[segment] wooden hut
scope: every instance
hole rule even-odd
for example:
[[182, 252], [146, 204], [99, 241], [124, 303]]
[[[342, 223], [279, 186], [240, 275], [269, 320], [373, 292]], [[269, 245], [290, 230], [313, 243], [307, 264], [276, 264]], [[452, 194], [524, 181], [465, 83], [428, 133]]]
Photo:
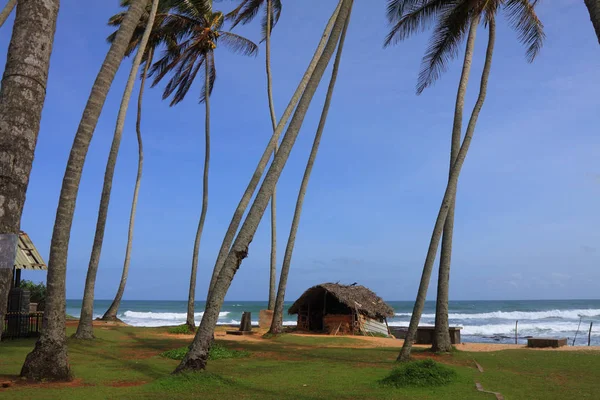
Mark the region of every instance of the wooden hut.
[[310, 288], [289, 308], [289, 315], [298, 314], [297, 330], [324, 332], [331, 334], [369, 334], [376, 333], [388, 335], [387, 318], [394, 316], [394, 310], [372, 291], [363, 286], [357, 285], [345, 285], [330, 283], [324, 283]]

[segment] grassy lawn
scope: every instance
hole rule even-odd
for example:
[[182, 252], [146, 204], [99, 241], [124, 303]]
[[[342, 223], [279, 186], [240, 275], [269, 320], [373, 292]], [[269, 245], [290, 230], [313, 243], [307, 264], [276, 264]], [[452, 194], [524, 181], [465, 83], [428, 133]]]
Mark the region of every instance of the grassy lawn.
[[[0, 399], [136, 399], [140, 398], [155, 399], [214, 399], [223, 398], [254, 399], [494, 399], [493, 395], [475, 391], [474, 381], [480, 382], [486, 389], [502, 393], [506, 399], [600, 399], [600, 353], [509, 350], [487, 353], [456, 352], [451, 355], [437, 356], [420, 351], [415, 354], [417, 358], [433, 357], [437, 361], [451, 366], [457, 373], [456, 381], [446, 386], [419, 388], [393, 388], [378, 384], [392, 370], [398, 349], [384, 348], [345, 348], [341, 346], [356, 346], [357, 338], [320, 338], [286, 335], [272, 339], [253, 342], [218, 342], [227, 348], [250, 352], [248, 357], [210, 361], [207, 372], [170, 376], [178, 362], [158, 355], [166, 351], [180, 348], [188, 342], [176, 337], [164, 335], [166, 328], [96, 328], [97, 340], [91, 343], [69, 340], [69, 354], [75, 381], [68, 384], [18, 384], [0, 390]], [[35, 340], [14, 340], [0, 343], [0, 382], [11, 379], [18, 374], [24, 358], [33, 345]], [[474, 359], [486, 370], [482, 374], [475, 368]]]

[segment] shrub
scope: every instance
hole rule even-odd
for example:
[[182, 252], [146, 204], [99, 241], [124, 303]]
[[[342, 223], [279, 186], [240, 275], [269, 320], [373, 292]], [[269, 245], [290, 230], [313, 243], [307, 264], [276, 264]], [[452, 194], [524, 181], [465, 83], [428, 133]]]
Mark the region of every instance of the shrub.
[[175, 334], [187, 334], [194, 333], [194, 332], [190, 330], [188, 326], [184, 324], [184, 325], [175, 326], [168, 329], [168, 333]]
[[438, 363], [428, 358], [427, 360], [413, 361], [403, 364], [393, 369], [387, 377], [379, 382], [385, 386], [400, 387], [412, 386], [421, 387], [440, 386], [449, 384], [456, 380], [457, 376], [456, 372], [450, 367]]
[[37, 303], [38, 305], [37, 307], [38, 311], [44, 311], [45, 307], [46, 295], [46, 285], [42, 282], [36, 284], [33, 282], [28, 280], [24, 280], [20, 282], [20, 287], [29, 291], [30, 293], [30, 301], [33, 303]]
[[[241, 351], [229, 349], [219, 344], [215, 343], [211, 348], [209, 355], [209, 360], [215, 360], [235, 358], [241, 358], [248, 357], [250, 353], [246, 351]], [[167, 351], [160, 354], [161, 356], [172, 359], [177, 360], [182, 360], [190, 349], [186, 346], [183, 347]]]

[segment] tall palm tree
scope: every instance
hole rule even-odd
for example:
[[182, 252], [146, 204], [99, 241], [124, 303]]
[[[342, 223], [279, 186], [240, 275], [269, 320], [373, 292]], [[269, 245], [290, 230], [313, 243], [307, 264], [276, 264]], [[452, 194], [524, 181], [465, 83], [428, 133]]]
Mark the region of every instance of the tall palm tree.
[[[0, 90], [0, 172], [0, 234], [0, 321], [4, 321], [16, 252], [21, 219], [40, 126], [41, 115], [45, 100], [50, 58], [53, 46], [59, 4], [59, 0], [22, 0], [18, 5]], [[0, 328], [0, 340], [2, 332]]]
[[600, 0], [584, 0], [589, 13], [591, 21], [595, 30], [599, 42], [600, 44]]
[[219, 251], [217, 259], [214, 266], [207, 297], [207, 302], [211, 295], [220, 272], [231, 249], [232, 244], [246, 210], [263, 174], [276, 145], [279, 141], [280, 136], [312, 77], [331, 33], [341, 7], [342, 1], [340, 0], [337, 6], [325, 27], [324, 31], [311, 60], [306, 70], [288, 104], [260, 159], [248, 185], [239, 202], [232, 217]]
[[311, 101], [328, 64], [336, 48], [343, 28], [349, 15], [352, 0], [340, 0], [341, 5], [331, 33], [300, 100], [277, 153], [265, 177], [242, 226], [222, 267], [207, 303], [201, 323], [189, 351], [174, 372], [181, 372], [187, 370], [199, 370], [205, 368], [208, 360], [208, 356], [218, 316], [228, 289], [243, 260], [248, 254], [248, 248], [267, 207], [273, 190], [285, 165], [296, 139]]
[[312, 170], [316, 159], [322, 135], [325, 125], [333, 93], [335, 86], [347, 31], [350, 21], [350, 13], [344, 26], [341, 34], [329, 84], [322, 112], [305, 171], [298, 194], [295, 210], [283, 262], [277, 294], [273, 317], [269, 332], [272, 334], [278, 334], [282, 333], [283, 327], [283, 314], [285, 294], [290, 267], [302, 210], [303, 204]]
[[5, 6], [0, 13], [0, 27], [2, 27], [5, 22], [17, 3], [17, 0], [8, 0], [7, 4]]
[[[388, 4], [388, 17], [393, 26], [386, 40], [386, 45], [405, 38], [412, 34], [422, 30], [433, 21], [437, 20], [433, 38], [424, 58], [416, 92], [420, 93], [434, 82], [446, 68], [447, 62], [455, 56], [460, 43], [468, 30], [467, 46], [457, 95], [451, 145], [450, 174], [446, 193], [431, 240], [408, 332], [399, 359], [404, 360], [408, 359], [425, 300], [437, 248], [442, 234], [443, 238], [439, 273], [434, 348], [438, 351], [447, 351], [452, 349], [448, 329], [448, 299], [449, 277], [455, 198], [459, 172], [465, 157], [459, 162], [460, 153], [466, 155], [468, 138], [472, 137], [480, 110], [485, 98], [495, 38], [495, 16], [501, 6], [507, 12], [510, 23], [519, 34], [519, 38], [527, 47], [527, 55], [529, 62], [534, 59], [541, 47], [544, 37], [543, 26], [534, 12], [535, 0], [496, 0], [391, 0]], [[462, 116], [476, 33], [481, 18], [489, 28], [490, 33], [479, 97], [470, 119], [462, 147], [461, 144]]]
[[94, 83], [77, 131], [67, 164], [60, 195], [51, 243], [47, 277], [47, 297], [41, 334], [33, 350], [26, 358], [21, 372], [22, 376], [32, 379], [68, 379], [70, 375], [67, 353], [65, 332], [66, 304], [66, 295], [65, 288], [68, 246], [78, 190], [84, 163], [96, 125], [114, 77], [123, 58], [132, 35], [148, 0], [132, 0], [132, 4], [106, 57]]
[[[269, 108], [273, 131], [276, 131], [277, 123], [272, 91], [272, 81], [270, 57], [271, 51], [271, 31], [278, 21], [280, 17], [282, 5], [280, 0], [242, 0], [239, 6], [228, 15], [233, 19], [232, 28], [241, 22], [243, 25], [251, 22], [265, 2], [265, 14], [262, 23], [263, 35], [263, 39], [266, 43], [266, 54], [265, 58], [266, 62], [267, 92]], [[277, 249], [276, 226], [276, 187], [271, 198], [271, 243], [270, 266], [269, 292], [268, 301], [268, 310], [274, 310], [275, 304], [276, 268], [277, 258], [276, 253]], [[278, 149], [278, 143], [275, 143], [274, 156]]]
[[[158, 46], [165, 42], [173, 42], [175, 37], [169, 37], [162, 28], [162, 24], [170, 9], [175, 6], [176, 0], [160, 0], [154, 21], [154, 25], [149, 38], [142, 61], [143, 65], [137, 108], [136, 133], [138, 144], [138, 163], [129, 222], [126, 250], [122, 274], [117, 292], [113, 301], [101, 319], [109, 322], [117, 320], [117, 316], [121, 301], [123, 297], [127, 281], [131, 257], [135, 218], [143, 168], [143, 145], [141, 129], [142, 105], [144, 90], [149, 68], [153, 61], [154, 54]], [[148, 4], [146, 11], [140, 20], [132, 38], [126, 56], [131, 55], [139, 46], [149, 20], [152, 5]], [[127, 12], [120, 12], [109, 19], [109, 26], [119, 27]], [[109, 43], [114, 42], [117, 30], [107, 38]], [[131, 0], [122, 0], [121, 7], [127, 7], [131, 4]]]
[[192, 331], [195, 327], [194, 310], [196, 280], [200, 242], [208, 206], [208, 185], [210, 154], [210, 97], [216, 77], [216, 73], [214, 51], [220, 43], [234, 52], [249, 56], [257, 53], [258, 47], [248, 39], [233, 33], [222, 30], [224, 15], [220, 12], [212, 12], [212, 2], [196, 1], [184, 1], [176, 8], [176, 12], [167, 16], [164, 23], [164, 29], [169, 32], [176, 32], [179, 43], [167, 47], [164, 57], [157, 61], [150, 71], [150, 75], [155, 75], [154, 86], [168, 74], [172, 72], [172, 76], [167, 84], [163, 96], [164, 100], [172, 95], [171, 107], [184, 99], [199, 71], [204, 67], [204, 83], [201, 91], [200, 102], [205, 104], [205, 154], [203, 180], [203, 191], [202, 208], [194, 245], [188, 301], [186, 324]]
[[93, 309], [95, 281], [99, 265], [109, 206], [115, 169], [127, 112], [138, 71], [145, 53], [145, 49], [154, 27], [154, 20], [157, 12], [159, 0], [152, 0], [151, 10], [146, 21], [146, 26], [130, 71], [122, 99], [117, 118], [116, 126], [107, 162], [97, 220], [95, 235], [87, 273], [81, 313], [76, 333], [73, 336], [78, 339], [93, 339]]

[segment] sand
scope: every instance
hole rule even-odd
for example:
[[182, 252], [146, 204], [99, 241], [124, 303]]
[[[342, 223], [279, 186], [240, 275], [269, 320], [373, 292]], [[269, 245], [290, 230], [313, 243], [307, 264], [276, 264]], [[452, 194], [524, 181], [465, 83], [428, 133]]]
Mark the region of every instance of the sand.
[[[331, 344], [320, 344], [321, 347], [367, 348], [376, 348], [381, 347], [394, 348], [398, 348], [402, 347], [404, 341], [400, 339], [384, 338], [380, 337], [328, 335], [318, 334], [296, 333], [291, 334], [303, 337], [312, 337], [329, 339], [342, 338], [346, 338], [355, 339], [355, 343], [346, 342], [342, 344], [333, 340]], [[567, 346], [556, 348], [529, 348], [524, 345], [520, 344], [484, 343], [462, 343], [455, 346], [458, 350], [470, 352], [489, 352], [505, 350], [551, 351], [600, 351], [600, 346]], [[220, 340], [236, 342], [267, 342], [271, 339], [265, 339], [261, 337], [267, 330], [256, 329], [256, 333], [252, 335], [227, 335], [226, 330], [231, 328], [216, 327], [215, 337]], [[193, 339], [195, 335], [177, 335], [168, 333], [163, 335], [173, 338], [177, 338], [188, 341]], [[428, 345], [413, 345], [417, 348], [428, 348]]]

